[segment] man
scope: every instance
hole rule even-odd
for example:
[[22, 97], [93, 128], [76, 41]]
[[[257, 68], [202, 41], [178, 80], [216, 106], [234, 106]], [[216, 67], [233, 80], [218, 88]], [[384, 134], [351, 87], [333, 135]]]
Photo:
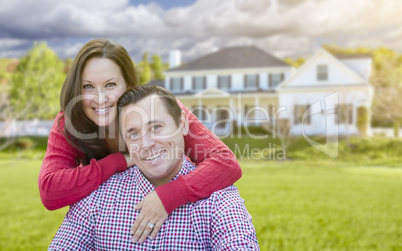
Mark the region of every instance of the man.
[[[251, 222], [251, 217], [247, 211], [236, 187], [231, 186], [213, 193], [209, 198], [192, 203], [188, 203], [174, 210], [163, 224], [156, 238], [143, 240], [134, 244], [131, 239], [130, 229], [139, 212], [132, 207], [140, 202], [143, 198], [157, 186], [167, 183], [197, 168], [184, 157], [184, 136], [188, 131], [188, 125], [186, 117], [178, 105], [174, 96], [166, 90], [160, 87], [149, 85], [144, 85], [125, 92], [118, 101], [121, 134], [136, 165], [123, 172], [114, 175], [91, 194], [71, 207], [48, 250], [66, 249], [71, 250], [113, 250], [120, 249], [127, 250], [131, 249], [136, 250], [259, 250], [255, 230]], [[149, 230], [153, 229], [156, 223], [150, 220], [148, 224]]]

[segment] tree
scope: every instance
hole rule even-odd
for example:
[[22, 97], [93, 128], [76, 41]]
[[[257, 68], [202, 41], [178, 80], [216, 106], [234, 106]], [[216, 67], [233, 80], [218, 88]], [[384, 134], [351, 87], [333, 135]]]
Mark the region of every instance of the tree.
[[51, 49], [47, 47], [46, 43], [35, 43], [32, 49], [29, 50], [26, 56], [21, 59], [13, 76], [12, 83], [9, 94], [10, 102], [17, 119], [23, 118], [28, 119], [36, 118], [43, 119], [53, 118], [57, 114], [60, 109], [59, 102], [59, 94], [65, 77], [64, 68], [64, 64]]
[[298, 68], [305, 63], [306, 59], [301, 57], [296, 58], [298, 59], [293, 60], [293, 59], [289, 57], [286, 57], [285, 59], [284, 57], [284, 61], [288, 64], [296, 68]]
[[165, 70], [165, 66], [163, 64], [160, 56], [158, 55], [153, 55], [152, 57], [152, 61], [150, 65], [151, 69], [153, 73], [153, 79], [161, 80], [165, 80], [164, 79], [163, 71]]
[[151, 79], [151, 68], [148, 61], [148, 54], [146, 51], [143, 55], [142, 61], [137, 64], [137, 68], [136, 68], [138, 76], [138, 84], [141, 85], [147, 84]]

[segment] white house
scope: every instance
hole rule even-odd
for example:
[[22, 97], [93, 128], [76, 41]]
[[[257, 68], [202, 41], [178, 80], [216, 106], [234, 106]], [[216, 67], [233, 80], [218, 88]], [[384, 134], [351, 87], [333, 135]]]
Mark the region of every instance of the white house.
[[351, 135], [359, 133], [356, 125], [357, 121], [359, 107], [366, 107], [369, 112], [372, 103], [373, 87], [368, 83], [371, 69], [371, 56], [367, 54], [351, 55], [333, 55], [329, 53], [324, 49], [320, 49], [309, 59], [291, 76], [284, 81], [276, 88], [279, 98], [279, 107], [285, 107], [286, 111], [279, 114], [279, 118], [288, 120], [290, 127], [290, 133], [294, 135], [299, 135], [303, 134], [310, 135]]
[[[323, 49], [319, 51], [297, 70], [287, 64], [281, 60], [256, 47], [250, 46], [240, 46], [224, 48], [189, 62], [181, 64], [180, 51], [174, 51], [170, 53], [170, 60], [171, 68], [164, 73], [166, 77], [164, 81], [151, 81], [150, 84], [163, 86], [172, 92], [178, 98], [212, 131], [219, 135], [225, 135], [230, 133], [234, 126], [271, 126], [275, 124], [277, 119], [288, 122], [291, 134], [302, 134], [301, 122], [305, 113], [303, 129], [307, 135], [328, 133], [326, 118], [334, 115], [326, 115], [331, 108], [344, 110], [345, 107], [352, 111], [347, 123], [344, 127], [344, 117], [332, 120], [335, 127], [330, 127], [330, 131], [338, 128], [346, 134], [358, 133], [355, 124], [357, 107], [364, 105], [370, 108], [372, 93], [372, 88], [368, 82], [371, 60], [366, 54], [362, 57], [346, 58], [335, 57]], [[314, 115], [308, 116], [312, 109], [306, 109], [312, 105]], [[340, 106], [336, 106], [337, 102], [336, 93], [338, 93]], [[316, 101], [326, 101], [326, 103], [321, 102], [319, 110]]]

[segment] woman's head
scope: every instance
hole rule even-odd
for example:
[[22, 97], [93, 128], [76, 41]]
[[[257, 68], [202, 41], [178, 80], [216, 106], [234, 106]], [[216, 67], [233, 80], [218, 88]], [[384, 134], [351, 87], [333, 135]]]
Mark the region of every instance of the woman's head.
[[[76, 98], [81, 95], [85, 95], [84, 83], [82, 78], [89, 61], [91, 64], [97, 59], [108, 59], [118, 66], [122, 78], [123, 78], [126, 85], [126, 89], [131, 88], [136, 86], [136, 75], [133, 63], [129, 55], [124, 47], [110, 40], [104, 39], [96, 39], [88, 42], [82, 47], [75, 58], [64, 82], [61, 93], [60, 101], [62, 110], [65, 114], [66, 119], [70, 119], [76, 130], [84, 132], [98, 125], [97, 121], [90, 117], [85, 112], [80, 98]], [[80, 121], [80, 125], [84, 124], [85, 125], [76, 127], [74, 121]], [[96, 97], [93, 95], [92, 99], [98, 99], [103, 97]], [[97, 94], [102, 93], [102, 90], [99, 89]], [[114, 97], [117, 102], [118, 97]]]
[[[124, 47], [110, 40], [104, 39], [96, 39], [90, 41], [83, 46], [77, 54], [67, 75], [62, 88], [60, 98], [60, 102], [61, 108], [64, 113], [65, 123], [70, 128], [65, 128], [66, 136], [76, 144], [81, 150], [90, 148], [89, 145], [95, 145], [99, 143], [91, 142], [98, 140], [99, 126], [108, 126], [112, 121], [116, 119], [117, 108], [114, 104], [125, 90], [137, 86], [137, 79], [133, 63], [128, 53]], [[96, 134], [91, 140], [80, 138], [77, 134], [82, 135]], [[98, 158], [94, 156], [90, 152], [97, 152], [95, 148], [94, 151], [85, 151], [90, 158]], [[117, 85], [119, 90], [110, 92], [110, 87]], [[106, 113], [110, 113], [107, 119], [101, 117]], [[115, 112], [111, 112], [110, 108], [114, 109]]]

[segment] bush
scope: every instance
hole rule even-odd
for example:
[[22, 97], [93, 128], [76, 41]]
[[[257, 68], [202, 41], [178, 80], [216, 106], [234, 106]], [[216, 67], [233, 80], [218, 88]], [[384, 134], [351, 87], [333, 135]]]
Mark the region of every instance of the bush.
[[369, 111], [367, 107], [365, 106], [361, 106], [357, 108], [357, 118], [356, 125], [359, 131], [359, 134], [362, 136], [367, 136], [367, 133], [369, 125]]
[[30, 138], [24, 137], [20, 137], [22, 138], [18, 138], [15, 142], [15, 144], [16, 148], [21, 149], [31, 149], [34, 145], [34, 143], [32, 139]]

